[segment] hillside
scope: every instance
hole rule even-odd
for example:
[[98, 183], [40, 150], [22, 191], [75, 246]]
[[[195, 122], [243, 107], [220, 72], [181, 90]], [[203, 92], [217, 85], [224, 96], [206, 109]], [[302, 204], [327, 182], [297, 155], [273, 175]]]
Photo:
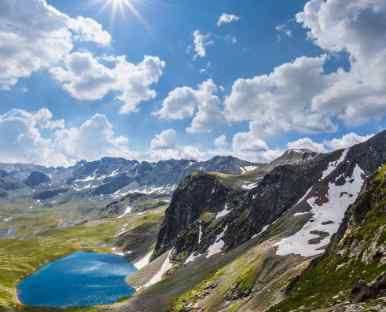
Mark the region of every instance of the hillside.
[[[178, 187], [167, 210], [153, 254], [153, 262], [139, 273], [140, 279], [133, 278], [129, 281], [142, 288], [133, 299], [122, 305], [116, 307], [117, 311], [137, 311], [140, 307], [146, 311], [266, 311], [286, 298], [286, 289], [310, 264], [327, 250], [329, 243], [344, 221], [347, 209], [355, 203], [368, 176], [372, 175], [386, 160], [386, 132], [382, 132], [365, 142], [348, 149], [317, 156], [304, 162], [276, 167], [257, 180], [251, 189], [232, 188], [228, 183], [224, 183], [223, 176], [201, 173], [187, 178]], [[157, 280], [153, 283], [155, 267], [159, 269]]]
[[377, 311], [386, 306], [386, 169], [386, 164], [374, 175], [368, 179], [362, 191], [360, 196], [347, 212], [345, 218], [327, 251], [323, 256], [315, 260], [299, 278], [293, 281], [287, 289], [289, 298], [270, 310], [270, 312], [315, 310], [319, 308], [324, 308], [329, 311], [340, 311], [344, 308], [358, 309], [373, 309]]

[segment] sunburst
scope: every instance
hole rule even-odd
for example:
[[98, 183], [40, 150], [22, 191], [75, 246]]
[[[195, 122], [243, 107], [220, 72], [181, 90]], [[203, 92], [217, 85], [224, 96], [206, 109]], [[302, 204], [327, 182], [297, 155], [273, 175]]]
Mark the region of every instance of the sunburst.
[[146, 25], [148, 24], [146, 22], [136, 7], [136, 2], [139, 0], [90, 0], [93, 2], [98, 5], [100, 5], [100, 10], [103, 11], [110, 10], [111, 14], [112, 22], [116, 19], [118, 14], [122, 16], [124, 16], [128, 13], [132, 14], [136, 17], [143, 23]]

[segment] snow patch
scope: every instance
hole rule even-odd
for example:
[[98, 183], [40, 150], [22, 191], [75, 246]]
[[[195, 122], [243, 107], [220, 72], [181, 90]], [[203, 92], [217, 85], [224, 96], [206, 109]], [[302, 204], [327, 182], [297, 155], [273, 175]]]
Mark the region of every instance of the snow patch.
[[255, 234], [255, 235], [252, 236], [252, 240], [253, 239], [259, 236], [265, 232], [270, 226], [272, 224], [267, 224], [269, 225], [265, 225], [260, 232]]
[[330, 163], [329, 164], [326, 170], [323, 171], [322, 176], [320, 180], [322, 180], [329, 176], [346, 158], [347, 154], [349, 150], [350, 149], [344, 149], [339, 159]]
[[302, 202], [302, 201], [306, 199], [312, 190], [313, 187], [311, 186], [308, 190], [304, 195], [295, 205], [296, 206]]
[[159, 271], [151, 278], [149, 282], [147, 282], [144, 286], [144, 288], [146, 288], [155, 284], [161, 281], [166, 272], [170, 270], [172, 267], [173, 266], [169, 259], [172, 252], [172, 250], [169, 252], [166, 259], [162, 265]]
[[131, 206], [127, 206], [127, 207], [122, 215], [118, 217], [118, 219], [122, 218], [126, 216], [132, 212], [132, 208]]
[[311, 213], [313, 212], [297, 212], [299, 213], [296, 213], [292, 216], [298, 217], [296, 216], [301, 216], [306, 215]]
[[[193, 252], [187, 259], [185, 262], [185, 264], [189, 264], [187, 263], [193, 262], [203, 254], [196, 253], [198, 252]], [[202, 244], [201, 243], [202, 237], [202, 226], [200, 222], [199, 227], [199, 232], [198, 245]]]
[[[364, 172], [357, 164], [354, 169], [352, 177], [346, 179], [345, 185], [337, 185], [334, 183], [329, 183], [329, 189], [326, 195], [328, 201], [320, 205], [316, 203], [317, 198], [313, 197], [307, 200], [312, 209], [310, 212], [313, 216], [303, 227], [300, 231], [289, 237], [283, 239], [275, 244], [278, 248], [276, 254], [282, 256], [293, 254], [298, 254], [307, 257], [315, 256], [321, 254], [330, 241], [332, 235], [336, 233], [344, 217], [346, 211], [349, 206], [355, 202], [361, 190], [364, 180]], [[322, 232], [328, 234], [328, 236], [310, 245], [310, 240], [320, 237], [316, 232]]]
[[247, 172], [252, 171], [258, 168], [257, 166], [243, 166], [245, 167], [240, 167], [242, 173], [246, 173]]
[[193, 262], [198, 258], [202, 256], [203, 255], [196, 252], [193, 252], [187, 259], [185, 262], [185, 264], [187, 264]]
[[216, 218], [216, 220], [226, 216], [231, 212], [231, 209], [229, 209], [228, 204], [225, 204], [225, 206], [224, 210], [220, 211], [222, 212], [217, 213]]
[[219, 234], [216, 238], [215, 242], [211, 245], [210, 245], [208, 249], [206, 258], [209, 258], [214, 255], [222, 252], [222, 248], [224, 247], [225, 243], [223, 239], [224, 236], [226, 231], [227, 231], [228, 226], [226, 226], [223, 231], [223, 232]]
[[150, 263], [150, 260], [153, 252], [152, 250], [142, 258], [136, 262], [135, 261], [134, 265], [138, 270], [140, 270], [146, 266]]
[[240, 187], [245, 190], [250, 190], [256, 187], [257, 187], [258, 183], [257, 182], [253, 182], [255, 183], [245, 184]]
[[112, 252], [114, 255], [123, 256], [121, 257], [132, 254], [132, 251], [129, 251], [125, 252], [121, 251], [117, 248], [113, 247], [115, 248], [112, 248]]
[[200, 222], [199, 227], [199, 234], [198, 243], [200, 246], [201, 243], [203, 231], [202, 233], [202, 226]]

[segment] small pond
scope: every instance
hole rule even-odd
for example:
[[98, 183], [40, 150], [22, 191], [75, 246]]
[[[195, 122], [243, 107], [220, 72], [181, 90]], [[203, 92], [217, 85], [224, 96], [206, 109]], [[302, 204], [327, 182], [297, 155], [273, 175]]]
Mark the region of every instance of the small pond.
[[66, 257], [51, 262], [20, 282], [18, 286], [18, 292], [19, 300], [26, 306], [61, 308], [70, 307], [83, 307], [104, 304], [111, 304], [123, 298], [131, 296], [136, 290], [125, 283], [125, 277], [136, 271], [135, 267], [122, 257], [110, 254], [106, 254], [85, 252], [78, 252]]

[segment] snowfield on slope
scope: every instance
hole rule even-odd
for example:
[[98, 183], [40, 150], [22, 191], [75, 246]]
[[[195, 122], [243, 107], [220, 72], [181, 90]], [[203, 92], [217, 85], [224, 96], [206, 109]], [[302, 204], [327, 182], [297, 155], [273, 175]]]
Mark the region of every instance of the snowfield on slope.
[[344, 149], [346, 150], [343, 150], [341, 155], [340, 158], [336, 161], [330, 162], [327, 168], [323, 171], [322, 176], [320, 180], [322, 180], [329, 176], [346, 158], [349, 149]]
[[216, 220], [226, 216], [231, 212], [231, 210], [228, 205], [229, 204], [225, 204], [224, 210], [220, 211], [222, 212], [217, 213], [216, 218]]
[[[306, 201], [312, 208], [310, 212], [314, 215], [303, 227], [300, 231], [289, 237], [283, 239], [276, 244], [277, 248], [277, 255], [283, 256], [291, 254], [298, 254], [307, 257], [315, 256], [324, 252], [324, 248], [329, 244], [332, 235], [336, 233], [344, 217], [346, 211], [349, 206], [355, 202], [361, 190], [364, 180], [365, 175], [362, 169], [357, 164], [353, 172], [352, 177], [346, 177], [344, 185], [337, 185], [334, 183], [329, 183], [329, 189], [326, 195], [327, 201], [318, 206], [317, 202], [318, 198], [313, 196]], [[321, 232], [327, 234], [324, 238], [319, 235]], [[309, 240], [314, 240], [311, 244]]]
[[170, 270], [172, 267], [173, 266], [171, 262], [170, 261], [170, 256], [172, 252], [172, 250], [170, 250], [168, 254], [166, 259], [162, 265], [159, 271], [151, 278], [149, 282], [147, 282], [144, 286], [144, 288], [146, 288], [155, 284], [161, 281], [166, 272]]
[[153, 250], [152, 250], [141, 259], [135, 262], [134, 265], [138, 270], [140, 270], [150, 263], [151, 255], [152, 257]]
[[208, 247], [207, 254], [206, 258], [209, 258], [214, 255], [222, 252], [222, 248], [224, 247], [225, 243], [223, 239], [224, 236], [227, 230], [228, 226], [226, 226], [223, 231], [223, 232], [219, 234], [216, 238], [214, 243]]

